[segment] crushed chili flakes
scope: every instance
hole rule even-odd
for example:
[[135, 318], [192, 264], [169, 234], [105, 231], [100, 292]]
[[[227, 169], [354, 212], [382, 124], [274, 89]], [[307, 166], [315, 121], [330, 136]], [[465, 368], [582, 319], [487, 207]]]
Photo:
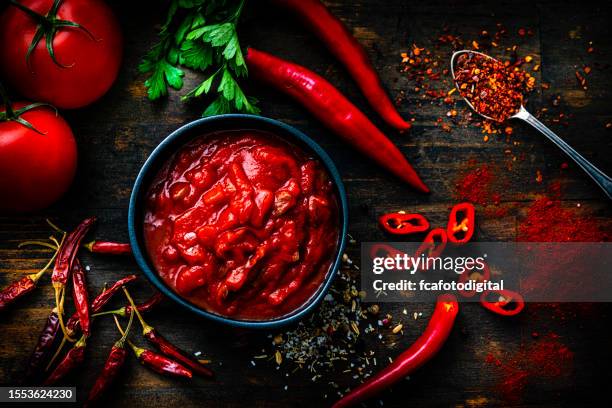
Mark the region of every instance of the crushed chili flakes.
[[477, 112], [502, 123], [516, 113], [517, 113], [524, 100], [524, 96], [533, 90], [535, 85], [535, 77], [517, 67], [507, 67], [503, 62], [475, 53], [463, 53], [457, 58], [455, 70], [455, 79], [462, 97], [469, 101]]
[[[472, 125], [479, 126], [484, 134], [503, 134], [503, 128], [496, 123], [482, 118], [474, 114], [463, 102], [456, 90], [448, 68], [448, 57], [452, 51], [476, 46], [484, 52], [490, 52], [495, 49], [498, 56], [504, 60], [504, 64], [510, 67], [517, 67], [526, 63], [525, 58], [518, 56], [519, 48], [515, 45], [510, 47], [506, 44], [510, 38], [508, 30], [499, 22], [493, 30], [481, 30], [475, 38], [467, 40], [460, 35], [451, 33], [449, 27], [444, 27], [442, 34], [417, 46], [413, 44], [407, 52], [401, 53], [401, 71], [410, 82], [409, 91], [401, 92], [396, 101], [399, 105], [412, 94], [417, 95], [416, 106], [421, 107], [425, 104], [447, 106], [445, 113], [454, 110], [458, 115], [439, 114], [438, 120], [434, 120], [434, 124], [446, 132]], [[536, 64], [536, 57], [529, 56], [528, 61]], [[533, 30], [525, 28], [527, 35], [533, 35]]]

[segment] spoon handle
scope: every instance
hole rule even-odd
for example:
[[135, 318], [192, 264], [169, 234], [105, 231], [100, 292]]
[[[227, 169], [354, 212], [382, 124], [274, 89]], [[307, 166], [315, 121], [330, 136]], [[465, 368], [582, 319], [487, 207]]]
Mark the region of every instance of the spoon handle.
[[595, 166], [581, 155], [557, 135], [526, 110], [523, 107], [514, 117], [521, 119], [528, 123], [543, 134], [562, 150], [571, 158], [597, 183], [610, 199], [612, 199], [612, 179]]

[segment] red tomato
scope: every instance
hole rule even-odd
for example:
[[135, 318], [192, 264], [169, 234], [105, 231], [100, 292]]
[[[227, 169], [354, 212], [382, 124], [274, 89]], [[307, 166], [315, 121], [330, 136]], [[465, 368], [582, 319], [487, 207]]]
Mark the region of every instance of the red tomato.
[[[122, 55], [122, 39], [119, 24], [110, 8], [102, 0], [61, 0], [57, 14], [57, 18], [77, 23], [89, 31], [93, 38], [81, 29], [70, 27], [58, 27], [52, 43], [57, 61], [67, 67], [62, 67], [54, 63], [46, 47], [46, 37], [42, 38], [30, 56], [30, 67], [26, 61], [26, 54], [37, 29], [37, 22], [23, 11], [10, 4], [0, 18], [0, 68], [4, 76], [16, 90], [29, 99], [51, 103], [58, 108], [77, 108], [90, 104], [106, 93], [117, 77]], [[42, 15], [47, 15], [55, 0], [20, 0], [21, 4]]]
[[[58, 199], [69, 187], [76, 171], [77, 155], [76, 143], [69, 125], [50, 107], [38, 107], [24, 113], [20, 117], [34, 126], [42, 135], [14, 121], [0, 121], [0, 197], [0, 211], [23, 212], [38, 210], [46, 207]], [[26, 103], [15, 103], [11, 106], [16, 110], [27, 105]], [[5, 111], [4, 107], [0, 104], [0, 112]]]

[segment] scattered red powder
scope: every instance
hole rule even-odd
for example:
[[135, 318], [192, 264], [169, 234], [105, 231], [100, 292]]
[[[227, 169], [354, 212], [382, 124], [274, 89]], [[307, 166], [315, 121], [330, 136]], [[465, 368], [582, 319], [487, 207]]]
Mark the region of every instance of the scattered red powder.
[[498, 391], [504, 399], [512, 401], [520, 400], [525, 387], [530, 383], [531, 378], [535, 377], [549, 379], [565, 377], [572, 373], [574, 353], [565, 345], [561, 342], [559, 336], [551, 332], [544, 336], [538, 335], [527, 344], [522, 345], [515, 354], [508, 356], [502, 356], [489, 353], [485, 359], [486, 363], [493, 365], [500, 371], [500, 380], [496, 386]]
[[579, 207], [563, 207], [561, 201], [561, 184], [555, 181], [549, 189], [549, 193], [537, 199], [529, 208], [525, 219], [520, 226], [517, 241], [526, 242], [604, 242], [610, 239], [609, 233], [602, 220], [581, 214]]
[[492, 196], [491, 185], [493, 178], [493, 174], [489, 165], [483, 164], [465, 173], [456, 183], [456, 196], [461, 201], [467, 201], [485, 206], [489, 204]]
[[[467, 170], [461, 174], [455, 183], [456, 190], [454, 198], [459, 201], [467, 201], [487, 208], [482, 212], [485, 216], [494, 217], [502, 217], [507, 214], [508, 208], [500, 207], [501, 195], [499, 192], [503, 188], [500, 177], [498, 176], [499, 172], [489, 164], [476, 165], [475, 161], [469, 161]], [[491, 205], [496, 207], [494, 210]]]

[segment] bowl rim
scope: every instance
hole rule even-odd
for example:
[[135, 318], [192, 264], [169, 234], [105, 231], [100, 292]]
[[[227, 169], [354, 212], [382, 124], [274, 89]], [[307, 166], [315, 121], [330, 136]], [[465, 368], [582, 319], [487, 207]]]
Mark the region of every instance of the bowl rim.
[[[149, 281], [164, 295], [185, 308], [203, 317], [216, 322], [242, 328], [257, 328], [262, 329], [275, 328], [296, 322], [313, 310], [325, 297], [339, 269], [346, 245], [348, 229], [348, 204], [345, 188], [339, 173], [333, 161], [321, 146], [301, 131], [283, 122], [266, 117], [246, 114], [225, 114], [201, 118], [187, 123], [172, 132], [157, 145], [149, 155], [140, 169], [134, 183], [131, 193], [128, 212], [128, 233], [134, 259]], [[221, 124], [237, 122], [244, 126], [229, 126], [227, 130], [250, 129], [271, 131], [265, 127], [278, 129], [278, 136], [290, 142], [294, 139], [307, 147], [325, 166], [336, 189], [339, 201], [340, 235], [336, 253], [327, 275], [317, 291], [300, 307], [281, 317], [266, 321], [239, 320], [209, 312], [191, 303], [177, 294], [164, 283], [148, 260], [148, 256], [139, 239], [137, 228], [140, 224], [136, 213], [139, 203], [146, 192], [146, 182], [151, 173], [159, 169], [158, 158], [167, 154], [166, 158], [200, 134], [188, 135], [196, 128], [207, 125]], [[179, 141], [178, 146], [173, 145]]]

